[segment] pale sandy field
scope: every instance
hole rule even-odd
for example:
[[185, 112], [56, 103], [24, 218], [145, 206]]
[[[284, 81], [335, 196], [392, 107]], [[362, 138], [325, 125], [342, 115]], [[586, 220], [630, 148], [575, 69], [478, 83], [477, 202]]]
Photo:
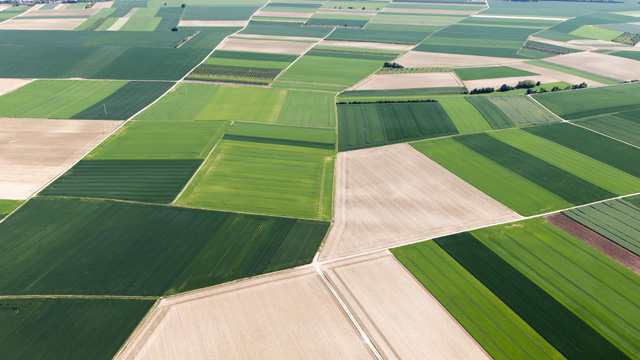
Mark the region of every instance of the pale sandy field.
[[381, 50], [404, 51], [408, 51], [412, 49], [415, 45], [408, 45], [385, 43], [367, 42], [347, 41], [327, 40], [323, 40], [317, 45], [321, 46], [342, 47], [357, 48], [368, 49]]
[[312, 267], [305, 267], [220, 286], [164, 299], [122, 352], [118, 359], [147, 359], [151, 360], [174, 359], [342, 359], [370, 359], [374, 357], [343, 310]]
[[449, 72], [441, 73], [417, 73], [395, 74], [376, 74], [369, 77], [354, 86], [349, 90], [372, 90], [395, 89], [430, 88], [441, 87], [460, 87], [464, 86], [463, 82], [459, 79], [455, 73]]
[[126, 15], [122, 17], [117, 19], [107, 30], [108, 31], [117, 31], [121, 29], [135, 13], [139, 8], [132, 8]]
[[227, 38], [218, 47], [219, 50], [237, 51], [245, 51], [270, 53], [289, 54], [298, 55], [302, 54], [315, 45], [316, 43], [292, 41], [270, 40], [260, 40], [236, 38]]
[[270, 11], [266, 11], [262, 10], [264, 11], [258, 11], [253, 15], [255, 16], [274, 17], [280, 17], [303, 18], [310, 18], [315, 13], [311, 12], [306, 13], [298, 12], [286, 12]]
[[179, 26], [190, 27], [237, 27], [235, 26], [241, 27], [246, 26], [250, 20], [224, 20], [220, 21], [200, 20], [180, 20]]
[[584, 51], [585, 50], [589, 50], [589, 48], [584, 46], [579, 45], [570, 43], [569, 42], [565, 42], [553, 40], [537, 37], [533, 35], [529, 37], [529, 40], [543, 43], [558, 46], [567, 48], [572, 49]]
[[624, 80], [635, 80], [640, 79], [640, 62], [625, 58], [604, 54], [588, 52], [581, 52], [572, 54], [562, 55], [545, 59], [545, 61], [569, 67], [615, 79]]
[[26, 199], [51, 180], [66, 170], [92, 148], [106, 137], [123, 122], [120, 121], [65, 120], [23, 119], [0, 118], [0, 199], [12, 199], [21, 200]]
[[0, 11], [3, 11], [7, 9], [12, 7], [12, 5], [8, 4], [0, 4]]
[[[519, 81], [526, 80], [531, 80], [535, 82], [539, 81], [544, 84], [545, 83], [557, 82], [562, 80], [552, 76], [540, 75], [536, 75], [534, 76], [528, 76], [512, 77], [500, 78], [484, 79], [472, 80], [464, 81], [465, 86], [470, 90], [478, 88], [491, 87], [498, 89], [501, 85], [506, 84], [512, 86], [517, 85]], [[546, 90], [551, 90], [550, 88]], [[580, 82], [576, 83], [579, 84]]]
[[29, 79], [22, 79], [4, 78], [0, 78], [0, 95], [3, 95], [19, 88], [31, 82], [33, 80]]
[[106, 1], [102, 2], [95, 2], [92, 8], [96, 9], [111, 8], [114, 2], [112, 1]]
[[429, 239], [496, 223], [519, 219], [519, 215], [468, 184], [414, 149], [408, 143], [339, 153], [337, 157], [334, 207], [335, 211], [335, 221], [325, 244], [321, 247], [320, 260], [328, 260], [398, 245], [408, 242]]
[[95, 14], [101, 10], [93, 7], [89, 9], [78, 9], [42, 10], [34, 10], [27, 13], [26, 12], [21, 15], [32, 17], [73, 17], [90, 16]]
[[291, 36], [269, 35], [247, 34], [235, 34], [229, 37], [232, 38], [249, 38], [260, 39], [283, 40], [287, 40], [294, 41], [298, 40], [307, 41], [319, 41], [323, 39], [321, 38], [299, 37], [295, 36]]
[[4, 22], [0, 23], [0, 30], [71, 30], [87, 20], [87, 18], [50, 18], [28, 19], [22, 19], [18, 17]]
[[468, 15], [475, 14], [481, 10], [454, 10], [432, 9], [426, 9], [404, 8], [390, 8], [386, 7], [381, 10], [381, 12], [388, 13], [416, 14], [423, 14], [446, 15]]
[[605, 84], [588, 79], [580, 77], [575, 75], [569, 74], [556, 70], [540, 67], [533, 65], [528, 64], [524, 63], [518, 63], [510, 64], [511, 67], [540, 74], [546, 79], [545, 81], [540, 81], [544, 83], [547, 80], [561, 81], [566, 82], [570, 84], [579, 84], [583, 82], [587, 83], [589, 87], [595, 87], [602, 86]]
[[415, 51], [411, 51], [396, 60], [396, 62], [406, 67], [455, 67], [478, 66], [483, 66], [509, 64], [523, 61], [518, 59], [479, 56], [471, 55], [466, 55], [424, 52]]
[[383, 252], [349, 259], [326, 265], [326, 275], [370, 338], [384, 359], [491, 359], [484, 350], [413, 275], [387, 250]]

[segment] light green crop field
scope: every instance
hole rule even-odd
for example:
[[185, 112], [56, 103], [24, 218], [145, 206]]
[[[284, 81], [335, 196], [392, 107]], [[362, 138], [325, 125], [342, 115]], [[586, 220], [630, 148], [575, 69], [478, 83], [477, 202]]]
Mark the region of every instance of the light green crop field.
[[496, 106], [515, 124], [521, 126], [525, 126], [550, 123], [561, 121], [557, 117], [547, 110], [540, 106], [533, 100], [525, 96], [489, 96], [488, 99]]
[[21, 200], [0, 200], [0, 219], [9, 214], [24, 202]]
[[330, 219], [335, 151], [307, 146], [282, 145], [278, 140], [267, 139], [227, 140], [223, 139], [175, 204], [192, 207], [307, 218], [314, 219]]
[[219, 65], [227, 66], [248, 67], [263, 68], [284, 69], [290, 64], [289, 62], [267, 61], [253, 60], [243, 59], [221, 58], [211, 57], [205, 60], [204, 64]]
[[610, 41], [622, 34], [622, 32], [585, 25], [576, 30], [572, 31], [570, 34], [584, 37], [589, 38]]
[[84, 159], [204, 159], [215, 144], [223, 135], [230, 122], [218, 121], [132, 121], [123, 126], [117, 133], [109, 137], [98, 147]]
[[327, 127], [335, 127], [334, 93], [329, 93], [243, 86], [239, 87], [225, 86], [195, 83], [183, 83], [144, 112], [139, 115], [135, 120], [226, 120], [290, 124]]
[[500, 78], [524, 76], [534, 76], [539, 74], [506, 66], [494, 66], [492, 67], [462, 68], [454, 69], [455, 73], [464, 81], [482, 79]]
[[351, 86], [382, 67], [385, 60], [370, 60], [364, 59], [309, 55], [307, 54], [301, 58], [280, 76], [279, 80], [291, 82], [312, 83], [329, 84]]
[[161, 17], [137, 17], [133, 16], [121, 27], [120, 31], [151, 31], [155, 30], [160, 23], [162, 19]]
[[330, 128], [305, 127], [301, 126], [280, 125], [257, 123], [235, 122], [226, 132], [227, 135], [254, 137], [268, 139], [274, 139], [296, 141], [312, 143], [334, 145], [336, 141], [336, 133], [334, 129]]
[[450, 138], [444, 138], [413, 143], [411, 145], [419, 151], [467, 182], [518, 213], [525, 216], [571, 207], [572, 204], [529, 180], [501, 166]]
[[489, 124], [476, 108], [472, 105], [463, 97], [438, 97], [437, 100], [443, 107], [451, 119], [458, 130], [461, 134], [478, 132], [492, 130], [492, 128]]
[[85, 81], [63, 80], [39, 80], [28, 84], [12, 92], [0, 97], [0, 117], [37, 118], [51, 118], [68, 119], [110, 95], [127, 83], [126, 81]]

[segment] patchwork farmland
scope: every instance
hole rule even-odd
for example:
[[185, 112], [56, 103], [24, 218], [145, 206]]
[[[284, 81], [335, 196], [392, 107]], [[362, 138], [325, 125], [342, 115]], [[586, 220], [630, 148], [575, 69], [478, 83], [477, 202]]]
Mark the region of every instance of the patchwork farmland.
[[640, 359], [640, 136], [640, 6], [636, 1], [358, 0], [131, 0], [29, 3], [0, 1], [0, 330], [0, 360], [45, 359]]

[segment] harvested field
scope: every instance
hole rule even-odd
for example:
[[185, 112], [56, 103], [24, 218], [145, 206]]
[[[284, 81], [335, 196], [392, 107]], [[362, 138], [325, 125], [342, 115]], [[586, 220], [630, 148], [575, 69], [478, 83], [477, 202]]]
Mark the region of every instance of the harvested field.
[[453, 67], [476, 66], [484, 66], [510, 64], [520, 62], [522, 60], [508, 58], [490, 57], [484, 56], [468, 55], [426, 52], [416, 51], [411, 51], [397, 59], [396, 62], [406, 67]]
[[480, 10], [458, 10], [436, 9], [427, 9], [405, 8], [396, 8], [386, 7], [381, 10], [381, 12], [388, 13], [414, 14], [420, 14], [443, 15], [469, 15], [477, 13]]
[[94, 9], [98, 9], [111, 8], [114, 2], [112, 1], [106, 1], [102, 2], [95, 2], [92, 8]]
[[260, 39], [283, 40], [287, 40], [294, 41], [298, 40], [303, 41], [319, 41], [323, 38], [307, 37], [299, 36], [277, 35], [262, 35], [247, 33], [239, 33], [233, 35], [233, 38], [243, 38]]
[[310, 267], [271, 275], [183, 295], [163, 299], [145, 324], [134, 336], [118, 358], [124, 360], [155, 360], [184, 358], [195, 359], [229, 358], [242, 359], [373, 359], [373, 355], [318, 275]]
[[462, 82], [453, 72], [437, 73], [416, 73], [394, 74], [376, 74], [369, 77], [348, 90], [375, 90], [425, 88], [450, 87], [464, 87]]
[[389, 251], [329, 264], [326, 272], [329, 279], [365, 330], [384, 359], [490, 359], [485, 351], [428, 291], [401, 264]]
[[338, 154], [336, 171], [335, 224], [321, 252], [321, 259], [331, 259], [400, 244], [405, 242], [431, 238], [464, 230], [520, 218], [517, 214], [471, 186], [406, 144], [401, 144], [374, 149], [353, 151]]
[[607, 77], [622, 80], [635, 80], [640, 79], [640, 62], [625, 58], [598, 53], [586, 52], [580, 52], [571, 54], [556, 56], [544, 60], [559, 65], [565, 66]]
[[545, 219], [565, 231], [621, 264], [640, 275], [640, 257], [611, 241], [605, 237], [588, 228], [563, 214], [560, 213], [545, 217]]
[[540, 74], [540, 75], [546, 79], [556, 79], [552, 81], [541, 81], [542, 83], [549, 82], [561, 81], [566, 82], [570, 84], [579, 84], [583, 82], [587, 83], [588, 87], [594, 87], [603, 86], [604, 84], [593, 80], [582, 77], [557, 70], [529, 64], [524, 62], [520, 63], [516, 63], [509, 65], [515, 68]]
[[0, 23], [0, 30], [70, 30], [76, 27], [86, 20], [88, 18], [55, 18], [23, 19], [18, 18]]
[[414, 46], [412, 45], [384, 43], [368, 42], [348, 41], [324, 40], [317, 44], [318, 46], [341, 47], [355, 48], [370, 49], [382, 50], [399, 51], [408, 51]]
[[210, 20], [180, 20], [179, 25], [177, 26], [184, 27], [242, 27], [247, 25], [249, 21], [247, 20], [222, 20], [218, 21]]
[[67, 169], [94, 146], [101, 141], [120, 125], [120, 121], [53, 120], [35, 119], [23, 119], [1, 118], [0, 123], [0, 191], [1, 197], [5, 199], [26, 199], [43, 186]]
[[101, 10], [97, 8], [90, 8], [88, 9], [71, 9], [49, 10], [33, 10], [25, 13], [23, 16], [36, 17], [88, 17], [97, 13]]
[[0, 79], [0, 96], [17, 89], [27, 84], [33, 80], [27, 79], [21, 79], [3, 78], [5, 79]]
[[289, 54], [294, 54], [298, 55], [302, 54], [313, 47], [314, 43], [294, 41], [264, 40], [259, 40], [235, 38], [228, 38], [221, 43], [218, 49], [220, 50], [235, 51], [242, 51], [266, 53]]
[[306, 13], [302, 12], [289, 12], [267, 11], [258, 11], [253, 15], [255, 16], [274, 17], [297, 18], [310, 18], [315, 13], [311, 12]]

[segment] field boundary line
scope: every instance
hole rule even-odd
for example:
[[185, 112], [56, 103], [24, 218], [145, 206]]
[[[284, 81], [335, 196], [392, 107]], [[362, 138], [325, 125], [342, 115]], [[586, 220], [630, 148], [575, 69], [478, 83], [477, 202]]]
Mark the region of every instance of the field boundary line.
[[158, 296], [138, 296], [116, 295], [0, 295], [0, 300], [5, 299], [70, 299], [77, 299], [98, 300], [102, 299], [115, 300], [157, 300], [161, 298]]
[[[560, 119], [561, 122], [568, 122], [570, 121], [566, 120], [555, 113], [542, 104], [530, 94], [526, 94], [526, 96], [532, 100], [537, 104], [559, 119]], [[568, 90], [571, 91], [573, 90]]]
[[304, 52], [301, 54], [290, 64], [277, 75], [269, 85], [270, 88], [272, 83], [277, 81], [280, 76], [284, 73], [300, 59], [310, 51], [317, 45], [322, 41], [324, 40], [334, 32], [336, 28], [334, 27], [328, 34], [319, 40], [315, 41], [313, 46], [312, 46]]
[[138, 333], [142, 330], [144, 326], [151, 317], [155, 312], [159, 305], [162, 299], [158, 298], [154, 303], [149, 310], [131, 333], [126, 340], [119, 349], [117, 353], [114, 355], [112, 359], [118, 359], [126, 349], [129, 345], [135, 338]]
[[320, 268], [319, 263], [315, 263], [314, 266], [318, 274], [334, 297], [338, 302], [341, 307], [356, 328], [360, 335], [363, 339], [374, 355], [378, 360], [383, 360], [381, 355], [375, 346], [350, 310], [337, 292], [326, 277]]
[[230, 127], [234, 124], [235, 121], [231, 121], [224, 130], [223, 133], [214, 145], [202, 162], [198, 168], [192, 175], [191, 177], [179, 193], [170, 204], [170, 206], [174, 206], [174, 205], [190, 184], [203, 167], [217, 147]]

